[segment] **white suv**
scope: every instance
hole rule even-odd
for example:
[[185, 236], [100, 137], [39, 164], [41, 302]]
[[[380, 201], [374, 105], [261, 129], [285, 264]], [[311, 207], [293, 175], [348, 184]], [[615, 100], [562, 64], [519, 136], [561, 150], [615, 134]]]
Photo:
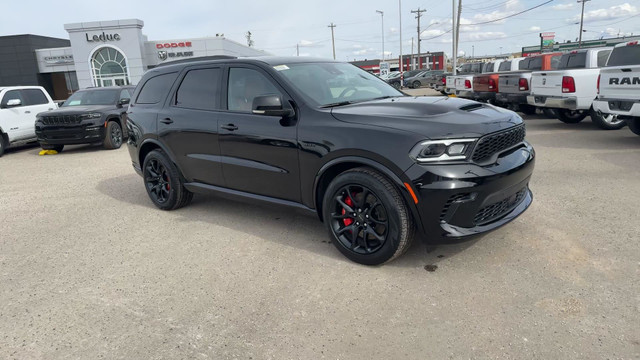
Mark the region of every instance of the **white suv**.
[[35, 127], [36, 115], [41, 112], [55, 109], [57, 106], [46, 91], [46, 90], [38, 86], [19, 86], [15, 87], [0, 87], [0, 156], [2, 156], [6, 148], [12, 145], [24, 143], [36, 140]]
[[606, 67], [602, 68], [598, 80], [598, 94], [597, 98], [593, 103], [594, 110], [601, 114], [616, 114], [620, 118], [625, 120], [631, 131], [640, 136], [640, 44], [636, 41], [616, 45], [608, 59]]

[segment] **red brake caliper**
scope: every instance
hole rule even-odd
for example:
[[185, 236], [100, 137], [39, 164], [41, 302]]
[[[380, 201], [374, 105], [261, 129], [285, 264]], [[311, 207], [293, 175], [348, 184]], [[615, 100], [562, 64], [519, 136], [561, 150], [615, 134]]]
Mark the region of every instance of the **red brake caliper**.
[[[342, 220], [345, 226], [348, 226], [352, 224], [354, 220], [350, 218], [346, 218]], [[351, 207], [353, 207], [354, 204], [349, 196], [347, 196], [345, 200], [344, 200], [347, 205]], [[346, 211], [343, 207], [342, 211], [342, 215], [346, 214]]]

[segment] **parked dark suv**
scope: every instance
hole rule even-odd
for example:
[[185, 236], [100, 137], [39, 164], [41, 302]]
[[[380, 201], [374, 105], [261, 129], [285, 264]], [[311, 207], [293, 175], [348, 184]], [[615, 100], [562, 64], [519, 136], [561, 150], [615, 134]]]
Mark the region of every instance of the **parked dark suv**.
[[[445, 243], [490, 231], [509, 222], [525, 211], [533, 200], [528, 185], [534, 166], [534, 150], [525, 140], [525, 124], [515, 112], [458, 98], [406, 96], [376, 77], [350, 64], [316, 59], [261, 57], [191, 62], [154, 68], [143, 76], [127, 112], [129, 132], [128, 146], [135, 171], [142, 175], [146, 191], [155, 205], [164, 210], [176, 209], [189, 203], [194, 192], [217, 192], [283, 204], [315, 212], [326, 225], [336, 247], [351, 260], [365, 264], [380, 264], [398, 257], [410, 246], [416, 228], [427, 240]], [[338, 76], [344, 81], [331, 81]]]
[[36, 119], [35, 128], [37, 139], [43, 149], [61, 151], [66, 144], [73, 144], [102, 143], [106, 149], [118, 149], [126, 136], [123, 120], [123, 115], [127, 108], [135, 86], [120, 86], [118, 87], [90, 88], [77, 91], [72, 95], [57, 109], [47, 112], [39, 113]]

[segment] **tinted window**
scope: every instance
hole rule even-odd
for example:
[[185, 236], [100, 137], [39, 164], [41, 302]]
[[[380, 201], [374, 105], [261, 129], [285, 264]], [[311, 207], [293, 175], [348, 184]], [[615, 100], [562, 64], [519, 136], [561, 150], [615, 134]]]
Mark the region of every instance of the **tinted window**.
[[606, 65], [608, 57], [611, 52], [610, 50], [601, 50], [603, 51], [599, 51], [597, 55], [597, 66], [599, 67], [603, 67]]
[[118, 99], [116, 98], [120, 95], [120, 90], [116, 89], [111, 89], [107, 90], [87, 90], [79, 91], [70, 96], [64, 103], [62, 107], [76, 106], [87, 105], [115, 105]]
[[521, 65], [518, 67], [522, 70], [530, 70], [534, 71], [543, 69], [542, 68], [543, 60], [541, 56], [537, 56], [522, 60], [519, 65]]
[[47, 104], [48, 100], [43, 92], [39, 89], [25, 89], [21, 91], [25, 101], [24, 105], [36, 105]]
[[614, 48], [611, 54], [607, 63], [607, 66], [618, 66], [633, 65], [640, 64], [640, 45], [632, 45], [628, 46], [623, 46]]
[[263, 95], [277, 95], [282, 96], [279, 90], [261, 73], [255, 70], [246, 68], [231, 68], [229, 73], [228, 86], [228, 99], [227, 104], [229, 110], [236, 111], [251, 112], [254, 98]]
[[213, 69], [200, 69], [188, 71], [184, 78], [176, 94], [176, 106], [180, 107], [205, 110], [212, 110], [218, 108], [219, 89], [220, 69], [217, 68]]
[[2, 107], [6, 107], [8, 101], [14, 99], [19, 99], [21, 102], [21, 106], [25, 104], [24, 100], [21, 95], [19, 90], [11, 90], [6, 92], [0, 104]]
[[561, 55], [554, 55], [556, 56], [552, 56], [550, 60], [550, 68], [554, 70], [557, 69], [560, 63]]
[[502, 62], [499, 67], [499, 71], [509, 71], [511, 67], [511, 61], [504, 61], [506, 62]]
[[130, 99], [131, 96], [129, 90], [127, 89], [123, 89], [120, 94], [118, 100], [121, 99]]
[[143, 86], [137, 98], [136, 103], [141, 104], [154, 104], [164, 100], [172, 85], [176, 77], [176, 73], [169, 73], [167, 74], [159, 75], [149, 79]]
[[558, 69], [566, 69], [585, 68], [586, 64], [586, 52], [580, 52], [578, 53], [574, 53], [566, 54], [562, 55]]
[[471, 67], [471, 72], [474, 73], [480, 73], [482, 71], [483, 63], [473, 63]]
[[471, 68], [471, 64], [463, 64], [460, 70], [460, 74], [465, 74], [470, 72]]
[[492, 63], [486, 63], [484, 66], [483, 72], [486, 73], [493, 72], [494, 70], [494, 63], [490, 62]]

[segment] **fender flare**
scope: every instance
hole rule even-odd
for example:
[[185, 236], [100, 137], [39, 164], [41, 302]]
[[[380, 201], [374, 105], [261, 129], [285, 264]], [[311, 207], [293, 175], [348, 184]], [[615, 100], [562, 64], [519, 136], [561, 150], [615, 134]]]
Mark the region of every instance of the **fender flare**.
[[[170, 151], [169, 150], [165, 145], [153, 138], [145, 138], [138, 146], [137, 157], [141, 167], [143, 166], [142, 161], [144, 159], [140, 159], [140, 150], [146, 145], [151, 143], [151, 144], [155, 145], [161, 149], [169, 158], [174, 164], [177, 164], [174, 154]], [[179, 168], [180, 172], [182, 171]]]
[[[411, 195], [404, 185], [405, 182], [411, 184], [410, 179], [403, 179], [383, 164], [371, 159], [359, 156], [342, 156], [329, 161], [322, 166], [315, 177], [313, 187], [313, 196], [315, 203], [315, 208], [318, 210], [322, 207], [318, 205], [323, 200], [318, 198], [318, 188], [319, 182], [324, 173], [330, 168], [341, 163], [360, 163], [366, 166], [370, 167], [386, 176], [388, 178], [396, 185], [408, 206], [418, 228], [421, 233], [424, 233], [424, 229], [421, 217], [416, 204]], [[321, 211], [318, 211], [318, 215], [322, 221], [322, 215]]]

